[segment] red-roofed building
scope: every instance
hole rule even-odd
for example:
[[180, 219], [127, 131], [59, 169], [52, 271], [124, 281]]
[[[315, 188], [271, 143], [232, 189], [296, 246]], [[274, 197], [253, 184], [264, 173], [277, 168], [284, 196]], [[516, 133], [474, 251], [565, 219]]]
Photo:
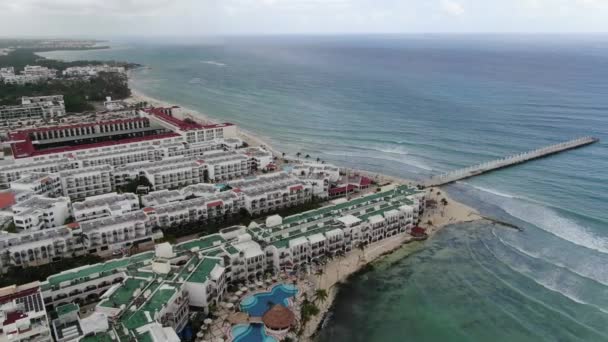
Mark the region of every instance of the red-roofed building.
[[52, 337], [49, 328], [49, 324], [45, 307], [40, 290], [39, 282], [32, 283], [18, 286], [16, 285], [0, 288], [0, 315], [4, 318], [0, 323], [0, 341], [31, 341], [52, 342]]
[[140, 113], [147, 116], [151, 120], [168, 129], [179, 133], [185, 137], [186, 141], [190, 143], [208, 141], [216, 139], [237, 138], [236, 127], [231, 123], [210, 124], [204, 125], [197, 122], [190, 118], [183, 120], [174, 116], [174, 112], [182, 111], [180, 107], [175, 106], [170, 108], [149, 108], [143, 109]]
[[218, 207], [223, 205], [223, 201], [215, 201], [207, 204], [207, 208], [211, 208]]
[[0, 209], [4, 209], [8, 208], [12, 206], [16, 203], [15, 196], [15, 194], [7, 191], [8, 192], [1, 192], [0, 195]]

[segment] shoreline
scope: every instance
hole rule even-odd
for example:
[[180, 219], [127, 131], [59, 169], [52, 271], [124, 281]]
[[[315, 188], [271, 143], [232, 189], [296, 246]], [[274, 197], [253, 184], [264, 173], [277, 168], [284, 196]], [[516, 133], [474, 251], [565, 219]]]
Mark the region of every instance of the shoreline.
[[[324, 266], [323, 275], [319, 277], [312, 275], [316, 288], [326, 289], [328, 294], [326, 301], [318, 305], [319, 313], [310, 320], [303, 328], [302, 341], [313, 341], [334, 304], [340, 285], [359, 272], [365, 271], [365, 267], [403, 249], [411, 243], [421, 240], [402, 234], [372, 244], [366, 247], [364, 251], [351, 251], [344, 258], [332, 261]], [[486, 219], [474, 209], [454, 200], [443, 190], [437, 187], [427, 188], [427, 203], [433, 201], [436, 206], [426, 208], [420, 219], [420, 226], [426, 229], [427, 238], [431, 238], [443, 228], [449, 225], [476, 221]], [[180, 106], [185, 114], [203, 123], [217, 123], [221, 121], [205, 113], [178, 104], [174, 104], [146, 95], [142, 90], [136, 89], [130, 81], [131, 96], [123, 101], [131, 103], [146, 102], [155, 106], [168, 107], [176, 105]], [[341, 169], [368, 176], [379, 183], [388, 182], [400, 184], [417, 185], [416, 181], [369, 171], [341, 167]], [[244, 131], [237, 123], [238, 137], [251, 146], [263, 146], [276, 156], [281, 157], [281, 153], [265, 140], [250, 132]], [[127, 76], [131, 79], [133, 71], [129, 71]], [[408, 251], [403, 257], [410, 255], [414, 251]], [[290, 161], [298, 159], [289, 156]]]

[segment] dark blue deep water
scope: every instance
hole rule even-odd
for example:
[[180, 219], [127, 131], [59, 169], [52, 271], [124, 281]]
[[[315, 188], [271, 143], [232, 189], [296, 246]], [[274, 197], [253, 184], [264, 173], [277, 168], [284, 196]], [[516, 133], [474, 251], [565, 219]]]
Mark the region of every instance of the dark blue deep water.
[[608, 99], [608, 36], [501, 36], [415, 36], [281, 37], [213, 39], [164, 42], [114, 42], [111, 50], [83, 52], [53, 52], [44, 55], [68, 59], [118, 59], [141, 63], [149, 67], [135, 72], [132, 87], [148, 95], [198, 110], [216, 118], [231, 121], [271, 141], [275, 147], [288, 153], [303, 152], [330, 162], [394, 175], [416, 178], [583, 135], [595, 135], [604, 140], [600, 144], [496, 172], [448, 187], [450, 194], [487, 214], [525, 227], [523, 232], [481, 224], [451, 226], [426, 243], [427, 247], [410, 257], [381, 262], [375, 270], [358, 277], [339, 294], [333, 316], [320, 335], [321, 341], [608, 341]]

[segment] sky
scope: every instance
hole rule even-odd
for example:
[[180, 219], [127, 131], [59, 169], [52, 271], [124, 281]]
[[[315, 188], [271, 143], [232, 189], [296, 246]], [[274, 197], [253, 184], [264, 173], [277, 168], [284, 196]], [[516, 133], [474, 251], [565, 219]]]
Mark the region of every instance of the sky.
[[608, 0], [0, 0], [0, 36], [65, 36], [84, 37], [125, 36], [187, 36], [247, 34], [322, 34], [365, 33], [484, 33], [521, 32], [525, 33], [608, 32]]

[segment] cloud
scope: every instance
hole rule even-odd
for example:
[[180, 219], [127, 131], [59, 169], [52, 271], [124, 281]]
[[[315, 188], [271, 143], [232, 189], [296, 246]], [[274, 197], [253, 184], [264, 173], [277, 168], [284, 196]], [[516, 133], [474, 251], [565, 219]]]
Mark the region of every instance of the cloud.
[[463, 5], [455, 1], [451, 0], [441, 0], [440, 5], [441, 10], [445, 13], [452, 16], [460, 16], [464, 14], [465, 12]]
[[18, 13], [41, 14], [93, 15], [103, 16], [110, 15], [132, 16], [145, 15], [162, 12], [176, 8], [175, 4], [180, 1], [164, 0], [21, 0], [17, 1], [1, 0], [0, 1], [4, 1], [10, 11]]

